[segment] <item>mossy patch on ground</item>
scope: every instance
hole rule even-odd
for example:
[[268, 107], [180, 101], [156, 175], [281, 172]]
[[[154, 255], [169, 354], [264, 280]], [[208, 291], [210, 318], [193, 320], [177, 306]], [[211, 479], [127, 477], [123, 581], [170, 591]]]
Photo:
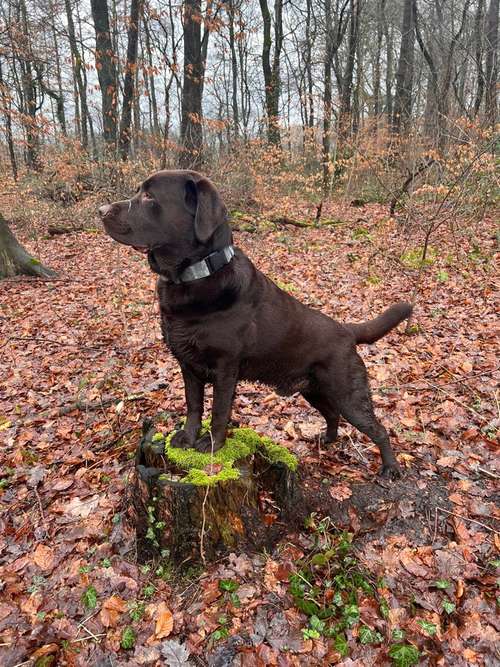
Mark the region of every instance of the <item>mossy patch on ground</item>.
[[[238, 479], [242, 475], [236, 463], [256, 453], [271, 463], [280, 463], [287, 466], [290, 470], [295, 471], [298, 463], [296, 457], [284, 447], [277, 444], [269, 438], [258, 434], [250, 428], [234, 428], [230, 432], [223, 447], [214, 453], [201, 453], [194, 449], [184, 449], [172, 447], [171, 442], [174, 432], [165, 437], [161, 434], [155, 434], [153, 440], [158, 441], [164, 438], [165, 442], [165, 455], [168, 461], [186, 473], [180, 482], [203, 486], [212, 486], [220, 482]], [[204, 420], [200, 434], [206, 433], [210, 427], [210, 420]]]

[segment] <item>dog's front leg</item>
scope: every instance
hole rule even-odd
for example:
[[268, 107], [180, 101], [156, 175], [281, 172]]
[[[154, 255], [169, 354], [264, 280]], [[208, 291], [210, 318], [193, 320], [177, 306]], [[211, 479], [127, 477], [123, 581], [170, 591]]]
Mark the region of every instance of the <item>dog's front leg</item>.
[[194, 446], [200, 428], [203, 413], [204, 383], [197, 378], [187, 367], [181, 367], [184, 382], [187, 411], [187, 418], [183, 429], [176, 432], [173, 437], [171, 443], [173, 447], [189, 448]]
[[225, 365], [217, 370], [214, 382], [211, 431], [197, 440], [195, 444], [196, 449], [204, 452], [215, 451], [221, 448], [225, 442], [227, 426], [230, 419], [233, 400], [238, 378], [238, 367], [235, 363], [234, 365]]

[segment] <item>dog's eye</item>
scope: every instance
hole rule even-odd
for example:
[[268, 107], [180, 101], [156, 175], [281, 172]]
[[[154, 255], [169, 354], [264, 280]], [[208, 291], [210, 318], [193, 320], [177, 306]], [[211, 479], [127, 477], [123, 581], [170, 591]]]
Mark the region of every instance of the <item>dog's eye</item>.
[[153, 201], [154, 199], [150, 193], [146, 191], [142, 193], [142, 199], [146, 201]]

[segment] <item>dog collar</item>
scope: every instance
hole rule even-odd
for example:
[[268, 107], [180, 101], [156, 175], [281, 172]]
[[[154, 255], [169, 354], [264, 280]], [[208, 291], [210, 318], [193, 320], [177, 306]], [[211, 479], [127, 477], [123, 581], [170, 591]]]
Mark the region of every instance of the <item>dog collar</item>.
[[210, 254], [201, 260], [187, 267], [181, 272], [177, 278], [171, 281], [162, 276], [161, 277], [163, 280], [177, 284], [185, 283], [194, 281], [208, 277], [230, 263], [235, 254], [234, 247], [229, 245], [220, 250], [215, 251]]

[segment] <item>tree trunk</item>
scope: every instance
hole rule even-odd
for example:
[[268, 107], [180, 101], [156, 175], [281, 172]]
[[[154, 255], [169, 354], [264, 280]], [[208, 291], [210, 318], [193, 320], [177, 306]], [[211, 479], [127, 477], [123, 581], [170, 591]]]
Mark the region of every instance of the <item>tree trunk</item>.
[[28, 22], [26, 4], [23, 0], [20, 3], [21, 18], [26, 45], [20, 51], [19, 57], [21, 68], [21, 74], [23, 98], [23, 107], [24, 117], [22, 122], [26, 133], [26, 164], [31, 169], [37, 170], [41, 168], [41, 164], [39, 156], [39, 145], [40, 141], [38, 124], [36, 114], [38, 109], [37, 102], [36, 87], [32, 69], [32, 63], [33, 57], [31, 47], [31, 36]]
[[375, 59], [374, 68], [373, 99], [373, 111], [377, 128], [379, 118], [381, 111], [381, 96], [380, 92], [381, 86], [381, 62], [382, 52], [383, 30], [383, 17], [385, 0], [378, 0], [377, 8], [376, 25], [377, 34]]
[[346, 65], [344, 73], [342, 77], [342, 85], [339, 116], [339, 138], [347, 138], [351, 132], [352, 126], [352, 121], [351, 117], [352, 109], [352, 101], [353, 77], [358, 41], [360, 10], [360, 0], [350, 0], [350, 25]]
[[127, 59], [124, 86], [122, 112], [120, 126], [119, 147], [120, 155], [123, 160], [127, 159], [130, 151], [131, 137], [132, 105], [133, 105], [135, 74], [137, 58], [138, 44], [139, 25], [142, 0], [131, 0], [128, 33]]
[[403, 14], [401, 45], [396, 77], [396, 85], [392, 123], [393, 131], [397, 134], [401, 133], [408, 125], [411, 118], [413, 77], [415, 32], [413, 2], [416, 0], [405, 0]]
[[477, 85], [474, 103], [474, 116], [477, 116], [480, 110], [484, 92], [485, 82], [485, 78], [482, 61], [483, 57], [483, 32], [482, 28], [483, 22], [483, 18], [484, 0], [478, 0], [478, 4], [476, 12], [474, 27], [475, 55], [476, 73]]
[[0, 279], [21, 274], [45, 278], [53, 277], [56, 275], [54, 271], [44, 266], [27, 252], [19, 243], [9, 227], [6, 220], [0, 212]]
[[5, 121], [5, 130], [13, 178], [17, 182], [18, 173], [17, 162], [15, 154], [12, 128], [11, 107], [11, 99], [5, 82], [3, 78], [2, 63], [0, 58], [0, 98], [2, 102], [3, 110]]
[[234, 0], [230, 0], [228, 4], [229, 24], [229, 38], [231, 54], [232, 87], [232, 97], [233, 127], [233, 133], [236, 140], [239, 135], [239, 124], [240, 126], [238, 103], [238, 63], [236, 49], [234, 24], [235, 22], [235, 5]]
[[153, 134], [156, 140], [160, 137], [160, 125], [159, 121], [157, 100], [153, 62], [153, 56], [148, 19], [144, 12], [144, 6], [143, 9], [143, 23], [145, 35], [145, 43], [149, 69], [148, 78], [148, 85], [152, 119], [152, 123], [151, 125]]
[[81, 131], [81, 141], [84, 148], [88, 148], [88, 110], [86, 86], [84, 84], [82, 60], [77, 44], [75, 28], [70, 0], [65, 0], [65, 5], [68, 28], [68, 34], [72, 58], [75, 83], [79, 99]]
[[184, 0], [184, 73], [182, 93], [181, 140], [183, 148], [180, 158], [181, 165], [185, 168], [192, 167], [196, 168], [201, 164], [203, 143], [202, 120], [202, 96], [204, 69], [202, 57], [201, 32], [201, 0]]
[[387, 121], [387, 125], [390, 126], [392, 122], [393, 110], [393, 97], [392, 93], [393, 75], [393, 40], [392, 25], [390, 29], [389, 27], [385, 13], [385, 0], [382, 0], [381, 6], [384, 34], [386, 43], [387, 65], [385, 80], [385, 109]]
[[486, 82], [485, 109], [486, 115], [492, 127], [495, 127], [497, 116], [497, 103], [498, 69], [497, 65], [498, 57], [498, 42], [499, 20], [499, 0], [490, 0], [490, 3], [487, 16], [485, 36], [486, 48]]
[[271, 35], [272, 19], [267, 0], [259, 0], [263, 21], [263, 36], [262, 61], [265, 89], [265, 98], [267, 121], [267, 135], [269, 144], [279, 145], [281, 140], [279, 125], [280, 74], [280, 60], [283, 41], [282, 14], [283, 0], [275, 0], [274, 32], [275, 38], [273, 60], [271, 65], [271, 57], [272, 39]]
[[[61, 64], [61, 60], [57, 35], [54, 22], [52, 22], [51, 28], [56, 64], [57, 87], [59, 100], [56, 101], [58, 112], [59, 121], [61, 125], [63, 136], [67, 137], [67, 128], [64, 101], [64, 96], [62, 80]], [[51, 12], [54, 13], [55, 11], [51, 0], [50, 5]]]
[[118, 92], [116, 88], [117, 73], [116, 68], [116, 56], [111, 38], [107, 0], [91, 0], [92, 13], [96, 37], [96, 44], [95, 59], [98, 78], [101, 91], [103, 132], [105, 142], [111, 148], [116, 147], [117, 129], [117, 98]]
[[331, 143], [332, 107], [332, 73], [333, 59], [338, 46], [334, 39], [334, 29], [332, 17], [332, 13], [331, 0], [325, 0], [325, 42], [324, 71], [323, 116], [322, 149], [323, 185], [323, 196], [327, 195], [330, 188], [331, 178], [331, 167], [330, 163]]

